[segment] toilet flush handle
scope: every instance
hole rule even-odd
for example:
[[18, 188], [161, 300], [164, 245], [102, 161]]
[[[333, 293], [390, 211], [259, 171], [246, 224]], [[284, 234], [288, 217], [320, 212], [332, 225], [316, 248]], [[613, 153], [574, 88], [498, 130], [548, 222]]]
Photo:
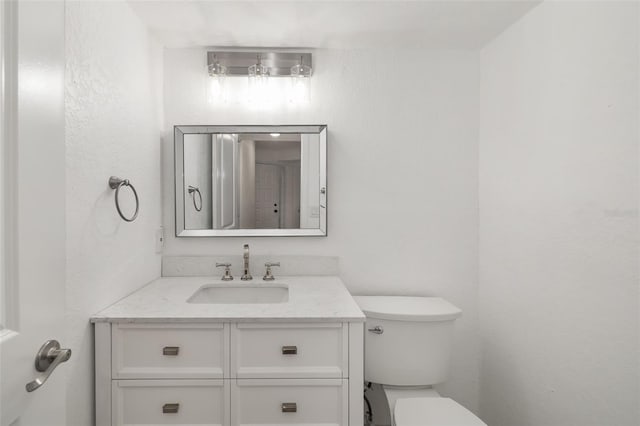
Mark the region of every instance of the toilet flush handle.
[[373, 333], [376, 334], [383, 334], [384, 332], [384, 330], [382, 326], [376, 326], [372, 328], [367, 329], [369, 330], [368, 331]]

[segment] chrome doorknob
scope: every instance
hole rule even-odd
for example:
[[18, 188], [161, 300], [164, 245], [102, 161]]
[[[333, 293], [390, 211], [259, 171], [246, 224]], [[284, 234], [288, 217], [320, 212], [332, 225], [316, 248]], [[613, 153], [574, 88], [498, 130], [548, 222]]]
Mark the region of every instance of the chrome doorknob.
[[26, 387], [27, 392], [32, 392], [44, 384], [52, 372], [60, 364], [70, 359], [71, 355], [71, 349], [61, 349], [59, 342], [55, 340], [47, 340], [37, 353], [35, 360], [35, 369], [43, 374], [27, 384]]

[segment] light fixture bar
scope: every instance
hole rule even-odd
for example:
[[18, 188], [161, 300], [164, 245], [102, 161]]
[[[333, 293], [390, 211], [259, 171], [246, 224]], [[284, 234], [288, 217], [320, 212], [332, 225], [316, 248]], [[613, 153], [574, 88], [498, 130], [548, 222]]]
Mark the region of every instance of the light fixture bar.
[[262, 66], [263, 65], [269, 68], [269, 76], [274, 77], [287, 77], [291, 76], [291, 67], [300, 64], [310, 67], [312, 70], [312, 54], [307, 52], [296, 52], [292, 51], [284, 52], [254, 51], [208, 51], [207, 56], [208, 66], [218, 63], [226, 68], [226, 76], [247, 76], [249, 67], [256, 64], [256, 57], [260, 54]]

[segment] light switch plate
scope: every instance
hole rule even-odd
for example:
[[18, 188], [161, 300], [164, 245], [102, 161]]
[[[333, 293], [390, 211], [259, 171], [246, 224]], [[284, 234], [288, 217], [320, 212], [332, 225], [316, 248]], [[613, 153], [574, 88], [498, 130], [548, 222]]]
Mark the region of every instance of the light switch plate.
[[160, 228], [156, 230], [155, 237], [155, 247], [156, 245], [155, 251], [157, 254], [161, 254], [163, 250], [164, 244], [164, 230], [161, 226]]

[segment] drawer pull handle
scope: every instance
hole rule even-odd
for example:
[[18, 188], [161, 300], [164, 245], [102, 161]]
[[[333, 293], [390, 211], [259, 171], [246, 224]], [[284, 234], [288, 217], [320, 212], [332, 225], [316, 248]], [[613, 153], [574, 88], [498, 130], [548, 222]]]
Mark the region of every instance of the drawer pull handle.
[[179, 354], [179, 350], [180, 348], [176, 346], [167, 346], [163, 348], [163, 355], [166, 356], [176, 356]]
[[284, 413], [293, 413], [297, 412], [297, 403], [293, 403], [289, 402], [291, 403], [282, 403], [281, 407], [281, 411]]
[[173, 414], [178, 413], [179, 409], [179, 403], [168, 403], [163, 405], [162, 410], [163, 414]]
[[285, 355], [297, 355], [298, 351], [297, 346], [283, 346], [282, 349], [282, 354]]

